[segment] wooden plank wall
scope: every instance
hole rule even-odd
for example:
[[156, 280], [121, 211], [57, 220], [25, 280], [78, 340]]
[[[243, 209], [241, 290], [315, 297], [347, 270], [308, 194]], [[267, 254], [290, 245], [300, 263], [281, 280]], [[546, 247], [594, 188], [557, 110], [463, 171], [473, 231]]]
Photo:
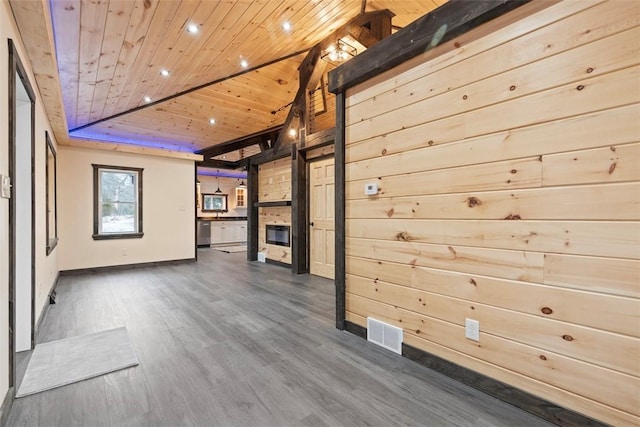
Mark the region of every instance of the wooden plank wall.
[[[258, 202], [272, 202], [291, 201], [291, 159], [288, 157], [279, 160], [266, 163], [259, 166], [258, 171]], [[266, 244], [266, 225], [287, 225], [291, 226], [291, 206], [283, 206], [281, 207], [260, 207], [258, 214], [258, 252], [265, 252], [268, 259], [288, 264], [291, 264], [291, 247], [288, 247]]]
[[[346, 92], [346, 319], [364, 327], [368, 315], [404, 328], [405, 343], [497, 379], [555, 403], [613, 425], [640, 425], [640, 2], [587, 0], [562, 2], [427, 62], [413, 60]], [[464, 330], [465, 317], [480, 322], [480, 342], [465, 339]], [[364, 196], [364, 184], [376, 181], [381, 191], [375, 197]]]

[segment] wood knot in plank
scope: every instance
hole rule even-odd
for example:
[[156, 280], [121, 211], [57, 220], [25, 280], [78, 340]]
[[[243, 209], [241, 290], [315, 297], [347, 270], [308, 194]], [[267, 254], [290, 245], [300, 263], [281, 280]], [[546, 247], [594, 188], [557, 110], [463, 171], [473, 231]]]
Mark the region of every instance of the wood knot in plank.
[[473, 286], [477, 286], [477, 285], [476, 281], [472, 278], [470, 280], [469, 278], [469, 283], [473, 285]]
[[548, 360], [547, 359], [547, 357], [543, 355], [540, 355], [540, 359], [544, 361]]
[[608, 173], [611, 174], [615, 171], [617, 164], [617, 162], [613, 162], [610, 166], [608, 170]]
[[509, 89], [510, 91], [514, 91], [516, 88], [516, 86], [515, 85], [511, 85]]
[[414, 260], [411, 260], [408, 264], [414, 267], [415, 267], [416, 263], [417, 263], [417, 259], [412, 259]]
[[401, 232], [398, 232], [395, 237], [397, 241], [404, 241], [406, 242], [410, 240], [410, 238], [409, 234], [405, 231]]
[[454, 248], [453, 248], [450, 246], [448, 246], [448, 249], [450, 253], [455, 257], [453, 258], [457, 257], [457, 253]]
[[429, 140], [428, 142], [428, 146], [432, 146], [434, 143], [434, 141], [433, 140]]
[[144, 1], [143, 5], [145, 9], [147, 9], [151, 8], [152, 4], [151, 0], [144, 0]]
[[388, 212], [387, 210], [387, 215], [388, 217], [392, 217], [394, 214], [394, 208], [391, 208]]
[[466, 199], [467, 206], [471, 208], [482, 205], [482, 201], [479, 199], [475, 197], [470, 197]]
[[594, 70], [594, 68], [590, 67], [585, 71], [588, 73], [592, 73]]
[[579, 91], [581, 91], [586, 87], [583, 85], [579, 85], [575, 88]]
[[574, 340], [573, 336], [567, 335], [566, 334], [562, 336], [563, 340], [568, 341], [569, 341], [569, 342]]
[[381, 153], [383, 156], [387, 154], [387, 149], [385, 149], [387, 148], [383, 149]]
[[521, 220], [521, 219], [520, 215], [516, 214], [510, 214], [502, 219], [507, 220]]
[[542, 313], [546, 315], [549, 315], [553, 313], [553, 310], [551, 308], [547, 307], [543, 307], [541, 310]]

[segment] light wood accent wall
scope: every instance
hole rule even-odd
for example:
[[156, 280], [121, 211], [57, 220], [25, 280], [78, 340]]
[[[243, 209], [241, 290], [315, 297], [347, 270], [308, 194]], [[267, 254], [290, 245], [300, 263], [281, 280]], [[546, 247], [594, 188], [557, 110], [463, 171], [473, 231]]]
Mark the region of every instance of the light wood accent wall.
[[[258, 173], [258, 190], [259, 194], [258, 199], [259, 202], [274, 202], [291, 201], [291, 161], [288, 157], [276, 161], [265, 163], [259, 166]], [[291, 206], [280, 206], [276, 207], [259, 207], [258, 234], [258, 252], [265, 252], [268, 259], [288, 264], [291, 264], [291, 247], [278, 246], [266, 243], [266, 225], [286, 225], [291, 226]]]
[[[403, 328], [406, 343], [588, 416], [615, 425], [640, 425], [640, 3], [634, 1], [564, 1], [429, 61], [413, 60], [346, 92], [346, 320], [365, 327], [368, 315]], [[465, 317], [480, 322], [480, 342], [465, 339]], [[377, 182], [381, 192], [373, 197], [364, 195], [364, 183]]]

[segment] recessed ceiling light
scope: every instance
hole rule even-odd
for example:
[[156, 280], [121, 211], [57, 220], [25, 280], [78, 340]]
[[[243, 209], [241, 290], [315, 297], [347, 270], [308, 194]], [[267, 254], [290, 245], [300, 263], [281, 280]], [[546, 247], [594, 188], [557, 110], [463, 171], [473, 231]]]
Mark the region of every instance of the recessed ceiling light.
[[291, 31], [292, 27], [290, 22], [287, 21], [282, 24], [282, 26], [283, 30], [287, 32]]
[[216, 120], [214, 118], [210, 118], [209, 120], [209, 124], [212, 125], [216, 123]]
[[145, 96], [143, 99], [145, 103], [149, 103], [151, 102], [151, 98], [149, 96]]
[[169, 76], [169, 74], [170, 74], [168, 70], [164, 69], [163, 68], [160, 72], [161, 75], [165, 77]]
[[243, 68], [247, 68], [249, 64], [248, 63], [245, 59], [242, 59], [240, 63], [240, 64]]
[[198, 33], [199, 30], [197, 25], [195, 24], [189, 24], [187, 27], [187, 32], [194, 34]]

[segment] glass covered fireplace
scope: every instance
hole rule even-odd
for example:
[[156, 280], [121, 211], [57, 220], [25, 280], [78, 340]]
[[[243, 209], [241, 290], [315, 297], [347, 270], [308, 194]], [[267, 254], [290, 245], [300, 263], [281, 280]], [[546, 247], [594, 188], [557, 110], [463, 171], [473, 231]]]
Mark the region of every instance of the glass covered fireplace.
[[266, 243], [275, 245], [282, 246], [290, 247], [290, 226], [282, 225], [266, 225]]

